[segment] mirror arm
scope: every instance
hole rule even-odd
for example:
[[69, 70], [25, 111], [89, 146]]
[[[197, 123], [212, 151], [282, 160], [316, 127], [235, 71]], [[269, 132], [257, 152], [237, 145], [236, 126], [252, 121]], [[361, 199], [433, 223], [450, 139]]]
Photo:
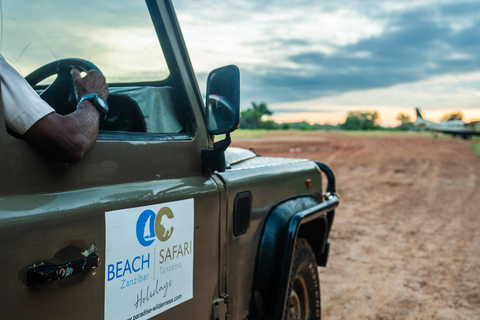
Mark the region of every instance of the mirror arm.
[[216, 152], [221, 152], [223, 153], [228, 147], [231, 143], [231, 138], [230, 133], [226, 133], [225, 139], [215, 142], [213, 147], [213, 151]]
[[225, 154], [224, 153], [230, 144], [231, 140], [230, 133], [226, 133], [225, 139], [215, 142], [212, 149], [202, 149], [202, 171], [206, 173], [212, 173], [215, 171], [224, 172], [226, 168]]

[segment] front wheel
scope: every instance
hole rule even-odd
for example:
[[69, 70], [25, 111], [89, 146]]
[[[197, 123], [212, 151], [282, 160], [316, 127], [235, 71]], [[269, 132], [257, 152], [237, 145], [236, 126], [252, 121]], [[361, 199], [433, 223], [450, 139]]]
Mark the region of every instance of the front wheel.
[[320, 294], [320, 284], [317, 266], [314, 253], [306, 240], [302, 238], [298, 238], [295, 247], [295, 254], [289, 282], [289, 286], [286, 304], [284, 320], [321, 320], [321, 310], [320, 305], [321, 301]]

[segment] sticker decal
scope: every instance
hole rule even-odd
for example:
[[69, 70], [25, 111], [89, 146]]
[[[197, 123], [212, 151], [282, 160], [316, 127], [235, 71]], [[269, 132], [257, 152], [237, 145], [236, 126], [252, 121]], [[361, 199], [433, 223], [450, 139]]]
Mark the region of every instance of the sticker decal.
[[193, 199], [172, 202], [148, 206], [105, 212], [106, 245], [105, 260], [105, 319], [119, 319], [130, 320], [139, 319], [146, 320], [193, 298], [194, 214], [194, 203]]

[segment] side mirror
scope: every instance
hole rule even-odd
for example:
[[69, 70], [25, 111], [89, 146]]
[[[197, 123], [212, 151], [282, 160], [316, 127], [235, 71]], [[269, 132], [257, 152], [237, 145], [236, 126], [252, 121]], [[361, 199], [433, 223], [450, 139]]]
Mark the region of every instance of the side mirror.
[[240, 73], [238, 67], [230, 65], [213, 70], [209, 75], [207, 81], [206, 112], [206, 119], [207, 129], [209, 133], [214, 135], [230, 133], [238, 127], [240, 115]]

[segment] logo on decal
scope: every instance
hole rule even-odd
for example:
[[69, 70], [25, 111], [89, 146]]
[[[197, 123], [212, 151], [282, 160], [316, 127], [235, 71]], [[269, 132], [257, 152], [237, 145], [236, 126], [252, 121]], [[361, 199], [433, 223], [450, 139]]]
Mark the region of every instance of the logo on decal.
[[145, 247], [149, 246], [154, 242], [155, 238], [155, 221], [156, 215], [152, 210], [148, 209], [141, 213], [137, 221], [136, 228], [136, 232], [137, 238], [140, 244]]
[[155, 231], [158, 239], [163, 242], [167, 241], [172, 235], [174, 230], [173, 223], [174, 215], [171, 209], [167, 207], [163, 207], [158, 213], [155, 220]]
[[136, 235], [139, 243], [145, 247], [150, 246], [154, 242], [156, 238], [162, 242], [168, 241], [174, 232], [174, 215], [172, 210], [168, 207], [164, 207], [159, 210], [157, 214], [149, 209], [143, 211], [138, 218], [136, 226]]

